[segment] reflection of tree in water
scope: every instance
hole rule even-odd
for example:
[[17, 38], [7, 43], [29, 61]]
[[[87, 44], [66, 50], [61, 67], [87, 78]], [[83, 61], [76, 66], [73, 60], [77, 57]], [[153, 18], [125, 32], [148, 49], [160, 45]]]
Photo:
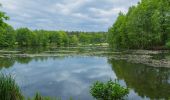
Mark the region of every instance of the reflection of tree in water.
[[43, 47], [30, 47], [32, 48], [28, 47], [30, 48], [26, 47], [19, 47], [21, 48], [17, 48], [20, 52], [21, 50], [21, 53], [36, 54], [38, 54], [44, 51], [45, 51], [49, 50], [49, 48]]
[[5, 58], [0, 58], [0, 69], [4, 68], [8, 68], [13, 66], [15, 63], [16, 62], [23, 64], [27, 64], [33, 59], [31, 58], [24, 58], [20, 57], [16, 58], [7, 58], [3, 57]]
[[41, 61], [42, 62], [48, 60], [49, 57], [35, 57], [33, 58], [36, 62]]
[[13, 65], [15, 62], [15, 60], [10, 58], [0, 58], [0, 69], [4, 67], [4, 68], [8, 68], [12, 66], [13, 66]]
[[32, 58], [30, 57], [19, 57], [15, 59], [17, 60], [16, 61], [19, 63], [23, 64], [27, 64], [32, 61]]
[[16, 62], [20, 63], [21, 64], [27, 64], [31, 62], [33, 60], [37, 61], [35, 62], [40, 61], [45, 61], [49, 59], [54, 59], [52, 60], [60, 59], [61, 59], [61, 60], [65, 58], [64, 56], [62, 57], [63, 56], [59, 57], [32, 57], [34, 58], [28, 57], [18, 57], [14, 58], [16, 57], [12, 58], [7, 58], [3, 57], [5, 58], [0, 58], [0, 69], [4, 68], [8, 68], [13, 66], [15, 63]]
[[158, 99], [162, 98], [166, 99], [170, 97], [170, 69], [166, 68], [156, 68], [147, 66], [140, 64], [134, 64], [128, 63], [124, 61], [109, 60], [109, 62], [112, 66], [113, 71], [114, 71], [118, 78], [119, 79], [123, 79], [126, 83], [128, 87], [132, 88], [136, 92], [142, 97], [146, 96], [152, 99]]
[[59, 60], [59, 59], [62, 60], [68, 56], [50, 56], [52, 57], [48, 56], [44, 56], [46, 57], [34, 57], [33, 60], [37, 61], [35, 62], [39, 61], [44, 62], [42, 61], [47, 61], [48, 59]]

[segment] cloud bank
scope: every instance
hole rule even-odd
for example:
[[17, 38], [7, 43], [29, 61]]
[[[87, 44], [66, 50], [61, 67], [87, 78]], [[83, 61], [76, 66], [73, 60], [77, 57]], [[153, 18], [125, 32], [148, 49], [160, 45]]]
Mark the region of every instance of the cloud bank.
[[139, 0], [0, 0], [0, 3], [4, 6], [0, 9], [5, 12], [6, 12], [9, 17], [10, 15], [10, 20], [6, 22], [10, 24], [15, 28], [23, 27], [27, 27], [31, 29], [37, 29], [56, 30], [77, 31], [107, 31], [109, 27], [113, 24], [116, 19], [119, 12], [121, 11], [126, 13], [127, 12], [129, 7], [136, 4]]

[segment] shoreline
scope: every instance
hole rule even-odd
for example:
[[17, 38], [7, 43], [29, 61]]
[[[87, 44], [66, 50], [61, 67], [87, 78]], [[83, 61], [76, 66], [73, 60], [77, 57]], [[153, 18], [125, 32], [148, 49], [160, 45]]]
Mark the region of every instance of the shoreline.
[[163, 67], [170, 68], [170, 51], [168, 50], [129, 50], [117, 52], [112, 52], [105, 50], [107, 51], [100, 51], [86, 50], [82, 52], [82, 51], [75, 50], [71, 51], [67, 50], [63, 51], [65, 50], [60, 51], [61, 50], [57, 51], [44, 51], [40, 53], [31, 54], [27, 53], [16, 52], [9, 51], [5, 51], [0, 53], [0, 58], [17, 58], [15, 57], [24, 58], [42, 57], [53, 57], [70, 56], [78, 55], [87, 56], [92, 56], [107, 57], [109, 59], [120, 60], [124, 60], [131, 63], [135, 63], [142, 64], [154, 67]]

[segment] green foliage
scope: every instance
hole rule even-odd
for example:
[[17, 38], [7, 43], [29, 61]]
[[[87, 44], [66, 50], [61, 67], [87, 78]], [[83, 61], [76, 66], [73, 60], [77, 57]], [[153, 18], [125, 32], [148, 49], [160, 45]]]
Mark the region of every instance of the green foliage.
[[166, 43], [166, 48], [170, 49], [170, 41]]
[[89, 40], [90, 36], [89, 35], [81, 33], [79, 37], [80, 38], [80, 42], [84, 44], [89, 44], [90, 42], [90, 38]]
[[47, 46], [49, 43], [49, 35], [46, 31], [42, 30], [37, 30], [33, 31], [35, 36], [34, 37], [34, 42], [35, 40], [34, 45], [41, 46]]
[[4, 28], [4, 32], [3, 37], [4, 35], [4, 40], [2, 44], [3, 46], [7, 46], [7, 47], [15, 45], [16, 37], [15, 30], [10, 26], [8, 26]]
[[15, 33], [14, 29], [10, 26], [6, 25], [8, 26], [6, 26], [2, 28], [0, 28], [0, 46], [5, 46], [3, 47], [12, 46], [15, 44]]
[[91, 88], [90, 92], [94, 98], [96, 98], [98, 100], [118, 100], [122, 99], [126, 96], [128, 95], [129, 91], [129, 89], [124, 87], [120, 86], [116, 81], [114, 82], [110, 80], [111, 81], [106, 82], [108, 83], [103, 83], [98, 81], [93, 84], [93, 86], [91, 86]]
[[97, 33], [93, 32], [81, 32], [79, 36], [79, 42], [82, 44], [91, 44], [104, 43], [106, 42], [106, 34], [104, 33], [98, 32], [100, 33], [96, 32]]
[[[6, 16], [5, 12], [0, 11], [0, 28], [2, 28], [6, 26], [7, 24], [3, 21], [5, 20], [9, 20], [9, 18], [10, 17]], [[1, 8], [1, 3], [0, 6]]]
[[[0, 46], [10, 46], [14, 44], [14, 37], [13, 39], [14, 35], [11, 34], [14, 33], [13, 28], [5, 23], [4, 21], [9, 19], [8, 15], [7, 17], [6, 14], [4, 12], [0, 11]], [[11, 38], [11, 42], [10, 40]]]
[[73, 35], [71, 36], [69, 41], [70, 45], [78, 45], [79, 41], [78, 37], [75, 35]]
[[111, 47], [118, 49], [122, 48], [127, 49], [148, 49], [158, 47], [163, 47], [168, 39], [168, 35], [170, 32], [170, 1], [168, 0], [140, 0], [142, 1], [138, 3], [138, 5], [130, 7], [128, 13], [126, 14], [120, 13], [116, 21], [112, 27], [110, 29], [109, 27], [108, 41]]
[[0, 100], [23, 100], [23, 97], [18, 86], [15, 82], [15, 81], [11, 76], [7, 76], [7, 75], [0, 74]]
[[29, 46], [33, 44], [32, 40], [34, 39], [33, 36], [34, 38], [33, 34], [34, 35], [32, 31], [31, 31], [27, 28], [21, 28], [16, 30], [17, 33], [16, 40], [18, 43], [18, 45], [23, 46]]

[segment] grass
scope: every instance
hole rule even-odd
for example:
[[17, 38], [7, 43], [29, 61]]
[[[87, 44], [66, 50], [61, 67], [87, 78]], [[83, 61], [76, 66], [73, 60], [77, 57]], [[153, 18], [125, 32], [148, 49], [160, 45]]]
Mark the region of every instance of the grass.
[[[38, 93], [37, 92], [33, 98], [24, 98], [23, 94], [21, 92], [19, 87], [16, 83], [14, 79], [11, 75], [8, 75], [0, 74], [0, 100], [63, 100], [59, 98], [57, 99], [49, 97], [44, 97], [42, 96]], [[72, 100], [71, 97], [70, 100]]]
[[11, 77], [13, 76], [9, 75], [0, 74], [0, 100], [23, 100], [24, 99], [22, 94], [18, 86], [15, 82], [15, 80]]

